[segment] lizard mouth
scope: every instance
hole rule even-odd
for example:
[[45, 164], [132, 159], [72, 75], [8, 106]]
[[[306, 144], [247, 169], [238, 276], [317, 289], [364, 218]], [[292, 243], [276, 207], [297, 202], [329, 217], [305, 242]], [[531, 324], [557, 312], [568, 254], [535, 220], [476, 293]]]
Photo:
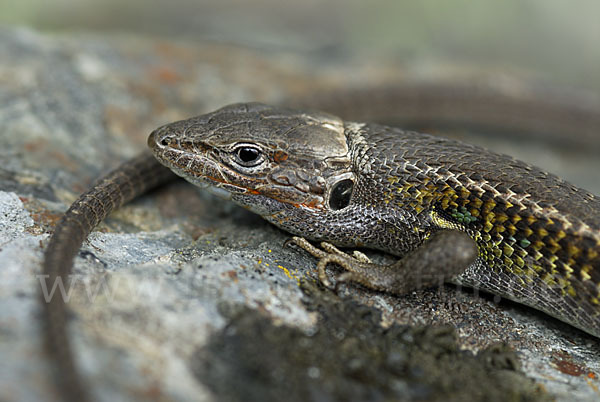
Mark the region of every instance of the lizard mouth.
[[208, 149], [197, 144], [191, 143], [182, 143], [171, 135], [164, 133], [160, 128], [149, 134], [148, 145], [159, 162], [170, 169], [179, 176], [201, 188], [205, 188], [209, 191], [223, 198], [231, 199], [232, 193], [243, 194], [255, 191], [243, 185], [234, 184], [224, 166], [210, 157]]
[[251, 197], [262, 196], [283, 203], [309, 209], [321, 209], [323, 205], [323, 197], [318, 195], [311, 196], [288, 185], [268, 185], [265, 178], [253, 177], [241, 174], [225, 165], [212, 156], [212, 148], [197, 142], [184, 141], [160, 128], [150, 134], [148, 144], [158, 161], [186, 180], [223, 198], [231, 200], [234, 195], [253, 196]]

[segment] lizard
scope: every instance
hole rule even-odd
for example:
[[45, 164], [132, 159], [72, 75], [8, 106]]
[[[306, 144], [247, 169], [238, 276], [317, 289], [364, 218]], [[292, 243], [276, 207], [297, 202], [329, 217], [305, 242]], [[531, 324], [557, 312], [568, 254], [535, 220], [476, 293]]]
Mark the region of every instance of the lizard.
[[[332, 115], [253, 104], [236, 104], [210, 114], [166, 125], [154, 131], [147, 140], [155, 155], [142, 154], [109, 173], [75, 201], [57, 225], [45, 251], [43, 270], [48, 284], [69, 276], [75, 254], [91, 230], [116, 208], [143, 193], [174, 178], [175, 173], [251, 209], [282, 228], [300, 236], [292, 241], [319, 258], [319, 277], [325, 285], [330, 285], [324, 267], [332, 261], [349, 270], [337, 280], [353, 280], [373, 288], [397, 293], [446, 280], [477, 286], [533, 306], [600, 337], [598, 315], [598, 198], [536, 168], [471, 145], [379, 125], [346, 122]], [[90, 397], [73, 360], [67, 329], [67, 311], [63, 298], [42, 299], [45, 346], [53, 362], [63, 399], [84, 401]], [[366, 246], [405, 256], [392, 266], [376, 266], [361, 254], [346, 255], [330, 243], [340, 246]], [[303, 238], [329, 241], [320, 250]], [[552, 296], [548, 303], [543, 296]]]
[[[215, 112], [159, 127], [149, 136], [148, 143], [157, 159], [180, 176], [194, 184], [207, 188], [251, 210], [282, 229], [295, 235], [293, 242], [320, 259], [318, 267], [320, 281], [327, 286], [331, 284], [324, 269], [330, 261], [347, 269], [339, 280], [354, 281], [373, 289], [401, 294], [410, 291], [421, 282], [425, 287], [444, 280], [484, 290], [533, 307], [600, 338], [600, 198], [557, 177], [511, 157], [494, 153], [470, 144], [372, 123], [348, 122], [327, 113], [307, 112], [255, 103], [241, 103], [224, 107]], [[334, 246], [373, 248], [402, 257], [392, 265], [373, 264], [363, 254], [347, 255]], [[308, 243], [305, 239], [325, 241], [322, 251]]]

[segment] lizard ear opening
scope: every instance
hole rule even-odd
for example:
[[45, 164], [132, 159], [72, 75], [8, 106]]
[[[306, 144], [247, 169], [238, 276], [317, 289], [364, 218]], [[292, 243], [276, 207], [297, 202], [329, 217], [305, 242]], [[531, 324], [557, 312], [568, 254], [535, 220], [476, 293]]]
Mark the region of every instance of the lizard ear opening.
[[334, 184], [330, 192], [329, 205], [332, 210], [339, 210], [344, 208], [348, 206], [350, 202], [354, 185], [354, 182], [350, 179], [343, 179]]

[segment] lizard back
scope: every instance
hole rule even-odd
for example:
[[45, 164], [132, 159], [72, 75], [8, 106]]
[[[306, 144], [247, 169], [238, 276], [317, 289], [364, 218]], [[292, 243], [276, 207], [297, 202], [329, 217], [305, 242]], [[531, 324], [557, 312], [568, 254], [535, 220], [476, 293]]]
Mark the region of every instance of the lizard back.
[[381, 202], [388, 208], [407, 210], [416, 216], [419, 228], [426, 232], [438, 229], [456, 229], [465, 231], [477, 242], [480, 256], [477, 262], [461, 275], [456, 282], [490, 291], [539, 309], [581, 328], [594, 328], [595, 334], [600, 334], [600, 198], [565, 181], [556, 176], [508, 156], [494, 153], [473, 145], [423, 134], [370, 124], [349, 135], [357, 150], [355, 164], [364, 172], [360, 175], [366, 179], [364, 197], [382, 197]]

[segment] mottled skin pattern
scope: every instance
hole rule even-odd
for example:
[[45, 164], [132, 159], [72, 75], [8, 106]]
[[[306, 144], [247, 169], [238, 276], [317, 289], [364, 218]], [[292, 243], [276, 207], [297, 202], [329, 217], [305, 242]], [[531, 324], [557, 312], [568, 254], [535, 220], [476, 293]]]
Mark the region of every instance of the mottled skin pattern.
[[[357, 133], [349, 133], [350, 140], [364, 143], [364, 154], [352, 157], [367, 188], [378, 190], [361, 194], [362, 203], [382, 203], [391, 209], [407, 211], [416, 221], [416, 230], [426, 235], [440, 228], [454, 228], [468, 233], [478, 244], [480, 258], [454, 281], [479, 288], [531, 306], [596, 335], [600, 336], [600, 198], [539, 169], [507, 156], [492, 153], [472, 145], [376, 125], [365, 125]], [[360, 167], [368, 165], [370, 172]]]
[[[600, 200], [595, 196], [537, 168], [503, 155], [499, 155], [469, 144], [379, 125], [346, 122], [327, 114], [289, 110], [253, 103], [231, 105], [209, 114], [161, 127], [150, 136], [149, 143], [159, 161], [190, 181], [204, 187], [209, 186], [288, 231], [313, 240], [324, 240], [342, 246], [377, 248], [402, 257], [424, 247], [436, 232], [447, 230], [465, 232], [478, 244], [477, 260], [446, 279], [488, 291], [534, 307], [596, 336], [600, 335]], [[351, 184], [347, 193], [339, 189], [342, 181]], [[388, 265], [385, 275], [392, 276]], [[378, 290], [387, 288], [373, 284]]]

